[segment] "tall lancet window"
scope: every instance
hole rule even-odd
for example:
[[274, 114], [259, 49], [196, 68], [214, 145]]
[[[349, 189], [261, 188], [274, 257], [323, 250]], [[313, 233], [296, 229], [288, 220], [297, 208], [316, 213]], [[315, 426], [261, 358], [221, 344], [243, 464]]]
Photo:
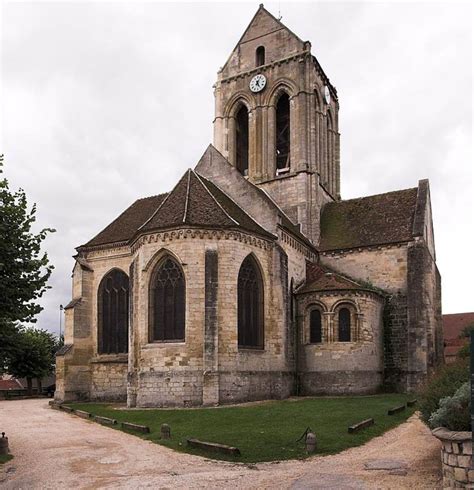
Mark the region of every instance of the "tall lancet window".
[[99, 286], [98, 295], [98, 352], [101, 354], [111, 354], [124, 353], [128, 352], [128, 322], [129, 300], [129, 278], [122, 270], [114, 269], [107, 274], [102, 280]]
[[238, 277], [238, 346], [244, 348], [263, 349], [264, 345], [263, 314], [263, 282], [259, 268], [255, 260], [252, 256], [248, 256], [243, 262], [240, 269]]
[[256, 50], [256, 68], [265, 64], [265, 49], [263, 46], [259, 46]]
[[236, 116], [236, 169], [243, 175], [248, 175], [249, 159], [249, 117], [247, 109], [245, 105], [242, 105]]
[[151, 342], [156, 341], [185, 341], [185, 283], [183, 271], [178, 263], [170, 257], [166, 257], [157, 267], [152, 275], [149, 293], [149, 339]]
[[290, 103], [289, 96], [284, 92], [279, 99], [276, 108], [276, 164], [277, 172], [290, 167]]

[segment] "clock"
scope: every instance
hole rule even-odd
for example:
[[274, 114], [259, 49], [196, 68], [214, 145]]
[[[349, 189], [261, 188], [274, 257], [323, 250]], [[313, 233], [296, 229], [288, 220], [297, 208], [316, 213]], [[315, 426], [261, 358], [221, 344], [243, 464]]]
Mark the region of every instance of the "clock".
[[249, 86], [250, 90], [255, 93], [262, 91], [266, 84], [266, 77], [262, 74], [256, 74], [251, 80]]
[[327, 104], [329, 105], [331, 101], [331, 97], [329, 89], [327, 85], [326, 85], [323, 90], [324, 99], [326, 103]]

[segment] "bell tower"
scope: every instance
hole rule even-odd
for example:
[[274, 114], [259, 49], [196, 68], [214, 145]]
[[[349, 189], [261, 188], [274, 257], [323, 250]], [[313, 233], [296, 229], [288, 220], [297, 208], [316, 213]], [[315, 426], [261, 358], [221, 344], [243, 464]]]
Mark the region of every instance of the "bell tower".
[[322, 205], [327, 202], [340, 199], [340, 172], [338, 115], [339, 105], [336, 91], [311, 51], [311, 43], [302, 41], [261, 5], [223, 67], [219, 70], [215, 91], [214, 146], [249, 180], [266, 191], [316, 245], [319, 240], [319, 216]]

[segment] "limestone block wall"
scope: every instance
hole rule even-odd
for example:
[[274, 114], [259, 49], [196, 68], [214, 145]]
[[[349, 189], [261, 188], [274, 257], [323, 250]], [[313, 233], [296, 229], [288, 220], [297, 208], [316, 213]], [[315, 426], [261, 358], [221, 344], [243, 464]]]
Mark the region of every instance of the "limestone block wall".
[[433, 435], [439, 439], [442, 443], [441, 450], [441, 456], [443, 479], [443, 488], [471, 488], [474, 484], [474, 468], [472, 464], [472, 432], [456, 432], [448, 430], [444, 428], [438, 428], [432, 431]]
[[[133, 286], [132, 341], [129, 360], [128, 404], [139, 406], [199, 405], [203, 403], [203, 392], [207, 400], [223, 403], [247, 400], [249, 396], [255, 399], [289, 396], [291, 387], [287, 384], [281, 388], [280, 380], [289, 369], [286, 357], [287, 347], [285, 306], [283, 299], [283, 287], [280, 282], [281, 257], [272, 243], [234, 232], [203, 232], [193, 231], [188, 234], [155, 234], [141, 241], [135, 248], [132, 282]], [[148, 342], [148, 286], [153, 269], [166, 253], [172, 255], [182, 266], [186, 283], [186, 299], [185, 342]], [[251, 252], [260, 266], [264, 285], [264, 333], [265, 345], [263, 351], [239, 349], [237, 343], [237, 282], [239, 269], [243, 261]], [[209, 254], [217, 257], [217, 287], [216, 304], [217, 324], [215, 338], [211, 338], [206, 307], [210, 307], [208, 292]], [[273, 377], [275, 382], [268, 382]]]
[[[298, 354], [299, 378], [299, 393], [303, 395], [330, 394], [365, 394], [377, 392], [383, 382], [383, 298], [377, 294], [366, 291], [335, 291], [333, 292], [317, 292], [301, 294], [298, 298], [299, 349]], [[337, 336], [337, 310], [344, 305], [351, 310], [351, 342], [339, 342]], [[317, 306], [322, 313], [322, 343], [310, 344], [309, 323], [310, 311]]]
[[93, 401], [120, 401], [125, 402], [127, 397], [127, 383], [128, 361], [128, 354], [123, 355], [110, 355], [107, 360], [97, 357], [90, 362], [91, 376], [91, 384], [90, 399]]

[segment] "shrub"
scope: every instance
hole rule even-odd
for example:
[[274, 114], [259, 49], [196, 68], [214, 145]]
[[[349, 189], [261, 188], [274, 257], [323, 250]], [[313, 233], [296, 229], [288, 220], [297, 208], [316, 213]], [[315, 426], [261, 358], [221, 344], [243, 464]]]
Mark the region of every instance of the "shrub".
[[466, 382], [455, 392], [453, 396], [442, 398], [439, 403], [439, 408], [433, 413], [429, 419], [429, 425], [431, 428], [442, 427], [455, 431], [471, 431], [470, 424], [470, 383]]
[[429, 421], [431, 414], [435, 412], [440, 406], [439, 404], [441, 399], [452, 396], [458, 388], [470, 379], [469, 368], [469, 359], [458, 359], [455, 363], [444, 366], [436, 372], [434, 376], [426, 383], [420, 394], [420, 407], [421, 417], [424, 422], [429, 425]]

